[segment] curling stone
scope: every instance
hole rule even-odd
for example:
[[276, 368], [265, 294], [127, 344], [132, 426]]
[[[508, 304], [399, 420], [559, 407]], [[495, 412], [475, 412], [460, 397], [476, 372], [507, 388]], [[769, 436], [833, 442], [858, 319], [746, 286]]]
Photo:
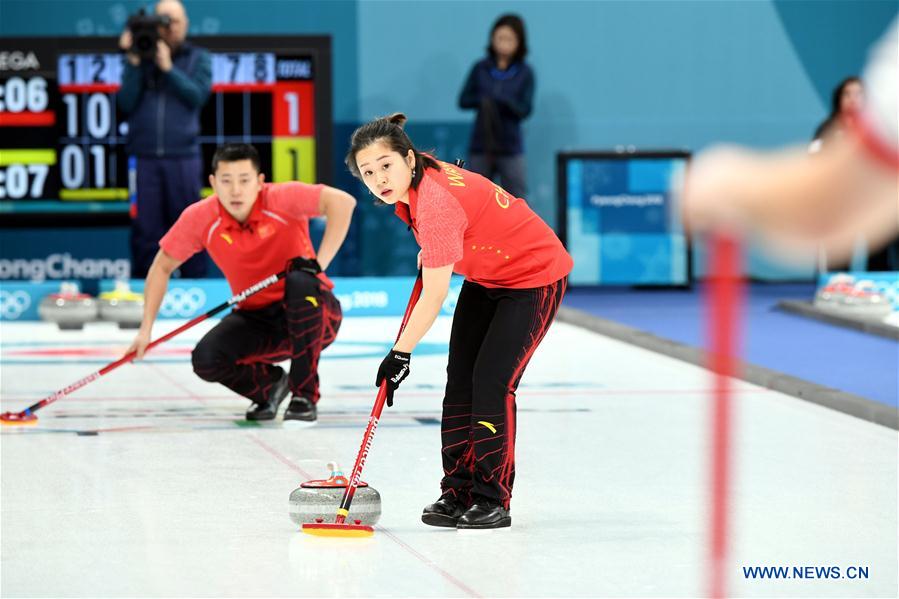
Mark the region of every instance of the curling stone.
[[838, 273], [831, 276], [828, 280], [825, 286], [818, 290], [815, 296], [814, 303], [817, 307], [826, 309], [836, 307], [840, 304], [847, 295], [852, 292], [855, 281], [853, 276], [843, 273]]
[[86, 294], [81, 293], [76, 282], [63, 282], [58, 293], [49, 294], [43, 298], [38, 308], [38, 312], [42, 320], [56, 323], [61, 330], [82, 330], [85, 322], [96, 320], [98, 312], [98, 305], [94, 298]]
[[[339, 466], [334, 462], [327, 464], [331, 473], [327, 480], [313, 480], [305, 482], [291, 493], [289, 499], [289, 516], [294, 523], [300, 526], [307, 523], [333, 522], [349, 481], [340, 470]], [[381, 513], [381, 499], [378, 491], [361, 481], [354, 495], [346, 522], [355, 522], [362, 525], [373, 526], [379, 520]]]
[[143, 317], [144, 298], [142, 293], [132, 292], [127, 281], [115, 281], [115, 290], [101, 293], [99, 297], [99, 315], [102, 320], [116, 322], [121, 329], [134, 329], [139, 328]]
[[891, 314], [893, 310], [891, 302], [885, 294], [879, 291], [875, 283], [870, 280], [861, 280], [856, 283], [851, 291], [842, 298], [841, 313], [849, 315], [853, 315], [863, 318], [880, 320]]

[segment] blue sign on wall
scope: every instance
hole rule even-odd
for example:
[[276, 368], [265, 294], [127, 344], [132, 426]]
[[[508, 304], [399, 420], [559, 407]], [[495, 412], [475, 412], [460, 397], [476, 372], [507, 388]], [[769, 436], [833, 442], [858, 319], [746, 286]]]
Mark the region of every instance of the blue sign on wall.
[[566, 200], [559, 217], [566, 246], [574, 259], [575, 265], [569, 280], [574, 285], [684, 285], [689, 283], [688, 247], [675, 199], [678, 190], [674, 188], [687, 162], [688, 154], [680, 152], [644, 154], [605, 153], [559, 154], [562, 197]]
[[19, 280], [37, 282], [73, 279], [126, 279], [130, 277], [129, 232], [125, 227], [95, 228], [5, 229], [0, 237], [0, 281]]

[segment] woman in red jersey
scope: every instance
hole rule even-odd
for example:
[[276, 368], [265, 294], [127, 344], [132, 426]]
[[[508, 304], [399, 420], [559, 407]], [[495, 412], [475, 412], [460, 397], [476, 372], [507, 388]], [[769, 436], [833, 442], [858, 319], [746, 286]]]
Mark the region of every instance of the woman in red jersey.
[[394, 205], [397, 216], [410, 225], [421, 248], [419, 258], [423, 273], [423, 292], [401, 337], [381, 363], [375, 384], [388, 380], [388, 405], [392, 405], [392, 394], [409, 372], [411, 353], [438, 316], [454, 271], [466, 277], [455, 310], [450, 342], [442, 425], [442, 454], [444, 473], [439, 500], [425, 508], [421, 519], [429, 525], [465, 528], [496, 528], [510, 526], [509, 506], [514, 478], [515, 392], [527, 364], [546, 332], [560, 304], [573, 263], [555, 233], [519, 198], [513, 197], [486, 178], [417, 151], [403, 129], [407, 117], [399, 113], [365, 124], [354, 132], [345, 164], [381, 202]]

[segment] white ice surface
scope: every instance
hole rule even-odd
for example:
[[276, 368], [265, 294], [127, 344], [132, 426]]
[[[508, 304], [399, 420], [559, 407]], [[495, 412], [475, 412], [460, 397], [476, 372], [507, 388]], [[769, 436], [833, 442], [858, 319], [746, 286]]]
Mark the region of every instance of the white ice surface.
[[[398, 391], [396, 407], [385, 411], [363, 477], [382, 493], [384, 514], [372, 539], [323, 539], [299, 533], [288, 519], [288, 494], [308, 477], [324, 478], [326, 461], [336, 460], [350, 470], [374, 398], [373, 375], [400, 319], [350, 318], [320, 364], [323, 394], [318, 425], [298, 431], [278, 424], [244, 427], [245, 400], [192, 374], [188, 351], [208, 326], [189, 331], [142, 364], [125, 366], [39, 412], [37, 427], [3, 427], [0, 536], [1, 596], [375, 596], [379, 597], [700, 596], [707, 593], [709, 402], [706, 371], [567, 325], [556, 323], [526, 372], [519, 392], [517, 471], [511, 530], [470, 533], [427, 527], [419, 521], [421, 508], [439, 495], [439, 414], [450, 320], [441, 318], [412, 360], [412, 374]], [[736, 383], [732, 531], [727, 587], [733, 596], [784, 597], [897, 596], [897, 432], [744, 383]], [[18, 410], [99, 368], [126, 347], [132, 335], [105, 324], [89, 325], [83, 332], [59, 332], [49, 324], [4, 324], [0, 330], [2, 410]], [[745, 580], [742, 566], [867, 566], [867, 580]]]

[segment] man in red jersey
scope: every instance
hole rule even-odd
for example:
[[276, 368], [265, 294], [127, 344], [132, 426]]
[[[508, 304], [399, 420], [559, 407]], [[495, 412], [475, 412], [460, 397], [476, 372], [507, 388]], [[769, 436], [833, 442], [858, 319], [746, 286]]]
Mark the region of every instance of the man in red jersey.
[[422, 294], [396, 344], [380, 364], [375, 384], [387, 381], [389, 406], [395, 390], [410, 372], [411, 352], [434, 322], [445, 299], [453, 272], [466, 276], [453, 316], [441, 429], [443, 470], [440, 499], [424, 508], [421, 520], [428, 525], [474, 529], [504, 528], [512, 525], [509, 511], [515, 472], [516, 391], [526, 366], [547, 331], [559, 307], [573, 262], [553, 230], [521, 200], [485, 178], [417, 151], [402, 127], [406, 116], [397, 114], [364, 124], [353, 135], [345, 163], [380, 201], [394, 205], [397, 215], [411, 227], [421, 248]]
[[[146, 280], [144, 317], [139, 331], [131, 347], [141, 359], [151, 338], [152, 327], [165, 294], [171, 273], [183, 262], [204, 248], [223, 272], [234, 294], [287, 267], [286, 279], [247, 298], [199, 341], [192, 354], [193, 371], [205, 381], [220, 383], [253, 402], [246, 414], [247, 420], [272, 420], [288, 393], [293, 397], [284, 416], [285, 420], [316, 421], [319, 392], [317, 366], [321, 351], [333, 341], [341, 322], [341, 308], [332, 291], [333, 285], [324, 273], [346, 237], [355, 205], [353, 196], [332, 187], [295, 182], [265, 184], [257, 150], [249, 144], [233, 144], [220, 147], [214, 155], [209, 180], [216, 194], [187, 208], [164, 237]], [[323, 216], [328, 220], [318, 252], [313, 249], [308, 230], [308, 218]], [[275, 364], [290, 359], [290, 374]]]

